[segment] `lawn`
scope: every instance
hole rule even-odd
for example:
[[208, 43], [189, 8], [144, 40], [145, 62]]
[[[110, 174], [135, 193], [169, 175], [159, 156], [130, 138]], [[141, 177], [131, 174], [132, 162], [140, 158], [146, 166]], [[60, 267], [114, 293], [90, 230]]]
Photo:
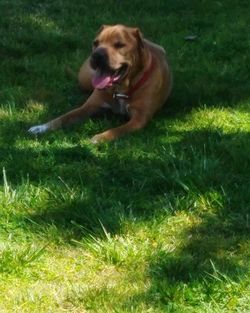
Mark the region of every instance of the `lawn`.
[[[94, 1], [56, 0], [52, 1], [18, 0], [14, 1], [0, 0], [0, 207], [0, 312], [111, 312], [157, 313], [162, 312], [250, 312], [250, 78], [249, 1], [171, 0], [120, 1], [116, 0]], [[111, 143], [95, 146], [88, 141], [96, 133], [121, 123], [116, 117], [104, 116], [73, 127], [37, 137], [28, 134], [27, 129], [37, 123], [45, 122], [81, 104], [88, 96], [81, 93], [75, 80], [65, 75], [65, 67], [69, 66], [76, 72], [91, 49], [91, 42], [100, 25], [119, 23], [140, 27], [145, 36], [166, 48], [173, 70], [174, 88], [170, 99], [164, 108], [144, 130]], [[188, 41], [183, 38], [196, 35], [196, 40]]]

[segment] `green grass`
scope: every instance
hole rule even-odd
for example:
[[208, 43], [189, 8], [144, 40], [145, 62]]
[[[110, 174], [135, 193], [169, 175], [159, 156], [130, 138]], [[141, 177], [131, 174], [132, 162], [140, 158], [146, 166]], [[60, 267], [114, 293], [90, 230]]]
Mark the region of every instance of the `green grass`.
[[[250, 91], [249, 86], [250, 78], [249, 1], [170, 0], [166, 1], [100, 1], [62, 1], [0, 0], [0, 69], [0, 277], [0, 312], [196, 312], [250, 312]], [[76, 71], [90, 51], [90, 43], [101, 24], [112, 24], [116, 22], [140, 26], [146, 37], [164, 46], [168, 52], [174, 75], [174, 88], [171, 98], [165, 107], [143, 131], [111, 143], [98, 146], [91, 145], [88, 139], [97, 133], [120, 123], [115, 117], [90, 120], [84, 124], [36, 138], [28, 135], [27, 129], [34, 124], [46, 121], [81, 104], [87, 98], [79, 90], [75, 81], [70, 80], [64, 73], [65, 66], [69, 65]], [[197, 40], [190, 42], [183, 40], [186, 35], [198, 35]]]

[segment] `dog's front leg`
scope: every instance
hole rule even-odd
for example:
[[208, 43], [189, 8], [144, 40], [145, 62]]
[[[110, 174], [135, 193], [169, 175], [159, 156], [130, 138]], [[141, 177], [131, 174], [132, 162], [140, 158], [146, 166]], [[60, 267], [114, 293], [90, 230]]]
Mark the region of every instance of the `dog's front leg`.
[[95, 144], [106, 141], [110, 141], [115, 139], [128, 133], [133, 132], [142, 128], [145, 126], [149, 119], [141, 112], [136, 110], [130, 110], [131, 118], [127, 123], [116, 128], [113, 128], [106, 131], [102, 133], [95, 135], [91, 140], [91, 142]]
[[105, 101], [109, 101], [109, 99], [107, 99], [107, 95], [103, 92], [98, 90], [94, 90], [92, 94], [83, 105], [59, 117], [44, 124], [38, 125], [31, 127], [28, 131], [33, 134], [39, 134], [44, 133], [50, 130], [55, 130], [61, 127], [67, 126], [74, 123], [81, 121], [83, 121], [93, 114], [98, 111], [98, 110]]

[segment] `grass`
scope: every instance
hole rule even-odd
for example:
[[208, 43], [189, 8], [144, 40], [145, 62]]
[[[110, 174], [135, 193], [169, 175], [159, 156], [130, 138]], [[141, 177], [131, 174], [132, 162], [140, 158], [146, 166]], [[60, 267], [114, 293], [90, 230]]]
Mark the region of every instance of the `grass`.
[[[250, 43], [247, 32], [250, 5], [248, 1], [159, 1], [64, 1], [0, 0], [0, 69], [0, 168], [2, 173], [0, 181], [0, 312], [219, 312], [250, 312], [250, 307], [250, 209], [250, 130], [249, 55]], [[43, 122], [81, 104], [86, 97], [64, 73], [65, 66], [69, 65], [76, 71], [90, 51], [90, 44], [100, 24], [112, 24], [116, 22], [140, 26], [144, 34], [166, 48], [172, 65], [175, 83], [170, 101], [145, 130], [111, 143], [93, 147], [88, 139], [100, 131], [121, 123], [115, 117], [91, 120], [84, 124], [39, 137], [28, 136], [27, 129], [38, 122]], [[196, 35], [197, 39], [191, 43], [183, 39], [188, 35]]]

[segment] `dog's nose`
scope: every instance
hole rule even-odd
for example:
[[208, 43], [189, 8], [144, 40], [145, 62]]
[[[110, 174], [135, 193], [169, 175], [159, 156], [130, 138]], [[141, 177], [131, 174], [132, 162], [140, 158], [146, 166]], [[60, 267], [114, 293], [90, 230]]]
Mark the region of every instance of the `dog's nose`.
[[92, 53], [90, 62], [93, 69], [98, 69], [96, 68], [103, 69], [106, 67], [107, 67], [108, 61], [108, 55], [106, 51], [106, 49], [99, 47], [101, 48], [98, 48]]

